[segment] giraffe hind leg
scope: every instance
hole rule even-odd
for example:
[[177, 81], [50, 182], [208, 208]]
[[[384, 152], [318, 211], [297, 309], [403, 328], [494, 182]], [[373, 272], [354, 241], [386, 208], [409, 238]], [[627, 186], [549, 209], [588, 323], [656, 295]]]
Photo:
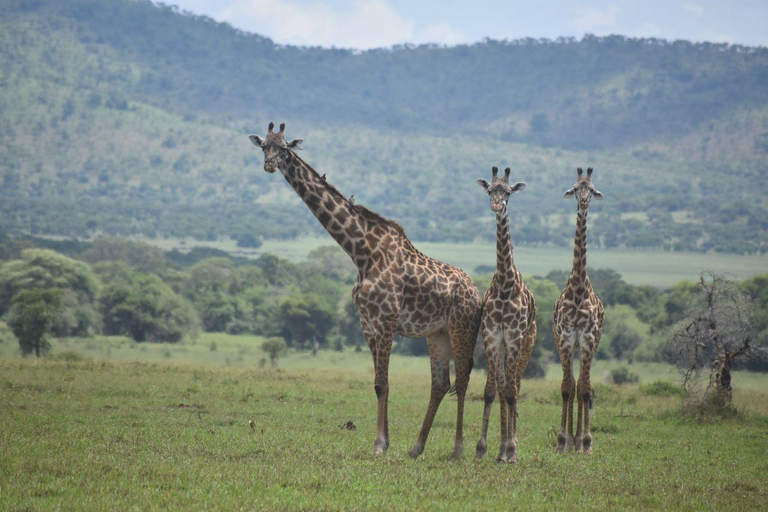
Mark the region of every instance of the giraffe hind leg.
[[[477, 443], [475, 458], [479, 460], [484, 457], [487, 452], [487, 434], [492, 407], [497, 393], [495, 379], [495, 375], [493, 371], [493, 365], [489, 363], [486, 382], [484, 390], [484, 403], [483, 418], [481, 428], [481, 436]], [[490, 361], [490, 357], [487, 359]]]
[[[432, 381], [430, 399], [423, 423], [417, 439], [409, 453], [412, 458], [418, 457], [423, 451], [437, 411], [439, 406], [450, 387], [449, 366], [452, 353], [450, 338], [445, 331], [428, 335], [427, 339], [429, 350]], [[462, 391], [457, 381], [457, 393]], [[467, 391], [465, 386], [463, 392]]]

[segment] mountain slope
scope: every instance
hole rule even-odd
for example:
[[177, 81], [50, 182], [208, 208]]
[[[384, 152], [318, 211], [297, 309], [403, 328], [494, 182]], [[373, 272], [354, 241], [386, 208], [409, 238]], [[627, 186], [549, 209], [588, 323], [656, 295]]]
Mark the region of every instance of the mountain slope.
[[[572, 205], [559, 198], [573, 180], [575, 166], [595, 166], [597, 183], [608, 199], [594, 209], [601, 244], [616, 246], [751, 252], [766, 249], [765, 169], [768, 146], [768, 51], [760, 49], [661, 41], [587, 37], [583, 41], [487, 43], [451, 48], [421, 47], [363, 52], [285, 47], [215, 22], [142, 1], [119, 0], [0, 1], [1, 111], [0, 115], [2, 228], [14, 232], [84, 235], [100, 232], [219, 238], [225, 236], [291, 237], [320, 229], [283, 180], [260, 172], [261, 156], [244, 134], [263, 131], [268, 120], [288, 122], [289, 135], [306, 138], [306, 159], [348, 194], [401, 222], [415, 240], [490, 240], [494, 233], [486, 199], [473, 181], [486, 175], [491, 165], [513, 166], [515, 177], [530, 186], [512, 201], [516, 242], [568, 244], [572, 236]], [[722, 194], [723, 179], [737, 194]]]

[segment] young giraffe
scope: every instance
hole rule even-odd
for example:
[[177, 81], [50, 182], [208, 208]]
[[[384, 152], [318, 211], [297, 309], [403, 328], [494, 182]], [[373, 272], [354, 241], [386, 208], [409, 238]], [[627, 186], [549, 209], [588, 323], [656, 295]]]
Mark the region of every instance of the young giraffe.
[[409, 337], [426, 336], [429, 348], [432, 379], [430, 402], [419, 435], [409, 454], [414, 458], [422, 453], [437, 410], [450, 385], [449, 372], [450, 357], [454, 357], [456, 394], [459, 399], [453, 457], [459, 457], [463, 450], [463, 418], [464, 402], [472, 364], [472, 355], [479, 326], [482, 304], [476, 287], [466, 273], [456, 267], [431, 259], [414, 248], [400, 225], [348, 200], [295, 153], [303, 139], [284, 141], [284, 123], [277, 133], [273, 132], [274, 123], [270, 123], [266, 138], [250, 134], [251, 142], [263, 149], [265, 155], [264, 170], [271, 173], [278, 169], [329, 233], [357, 265], [358, 275], [352, 294], [373, 359], [375, 368], [375, 391], [378, 399], [377, 418], [377, 435], [374, 445], [374, 455], [383, 454], [389, 446], [388, 421], [388, 371], [393, 334], [397, 333]]
[[[603, 195], [592, 184], [592, 168], [588, 168], [587, 175], [583, 177], [583, 170], [578, 167], [578, 179], [574, 186], [563, 193], [566, 198], [575, 196], [578, 202], [577, 225], [575, 234], [573, 268], [564, 290], [555, 305], [553, 315], [553, 328], [554, 340], [560, 356], [563, 370], [563, 379], [561, 389], [563, 401], [561, 423], [561, 429], [557, 439], [556, 452], [565, 452], [573, 446], [577, 452], [592, 453], [592, 438], [589, 428], [589, 410], [593, 397], [590, 379], [591, 363], [599, 345], [604, 315], [604, 308], [599, 298], [594, 292], [587, 274], [587, 251], [586, 232], [587, 211], [591, 198], [602, 199]], [[580, 369], [578, 389], [573, 375], [572, 364], [574, 353], [577, 347], [580, 351]], [[578, 400], [577, 434], [574, 440], [573, 432], [573, 401], [575, 396]], [[566, 437], [566, 422], [568, 433]]]
[[[497, 266], [490, 286], [483, 299], [483, 313], [481, 323], [484, 345], [488, 360], [488, 371], [484, 394], [485, 403], [481, 434], [476, 449], [476, 458], [480, 460], [485, 455], [487, 447], [487, 432], [491, 408], [497, 393], [499, 394], [501, 418], [501, 438], [498, 462], [517, 463], [516, 413], [521, 378], [526, 368], [534, 346], [536, 334], [535, 314], [536, 308], [534, 297], [525, 284], [513, 261], [513, 246], [511, 242], [507, 206], [510, 195], [525, 189], [525, 183], [509, 184], [510, 168], [506, 168], [504, 178], [498, 178], [498, 168], [492, 167], [492, 184], [481, 178], [476, 181], [490, 196], [491, 208], [496, 214], [497, 236]], [[506, 356], [506, 373], [504, 368], [505, 352]]]

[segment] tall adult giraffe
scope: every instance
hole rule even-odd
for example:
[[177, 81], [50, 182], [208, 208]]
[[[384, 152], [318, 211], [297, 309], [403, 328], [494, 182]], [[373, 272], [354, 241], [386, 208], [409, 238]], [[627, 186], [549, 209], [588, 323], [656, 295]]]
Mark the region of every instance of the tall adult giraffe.
[[[588, 168], [586, 176], [579, 167], [577, 182], [563, 194], [565, 198], [576, 197], [578, 205], [577, 216], [577, 226], [575, 234], [573, 268], [565, 287], [555, 305], [553, 315], [553, 331], [555, 344], [559, 353], [563, 370], [561, 429], [557, 439], [556, 452], [564, 452], [575, 446], [576, 452], [592, 453], [592, 438], [589, 428], [589, 410], [592, 400], [592, 389], [590, 381], [591, 363], [599, 345], [604, 315], [603, 305], [593, 289], [587, 274], [587, 212], [591, 198], [602, 199], [604, 195], [594, 188], [591, 177], [594, 169]], [[575, 349], [580, 349], [580, 367], [578, 389], [573, 375], [572, 366]], [[578, 400], [577, 434], [574, 440], [573, 427], [573, 401], [575, 396]]]
[[513, 247], [510, 236], [507, 203], [511, 195], [524, 189], [526, 185], [522, 182], [509, 186], [510, 168], [506, 168], [504, 178], [498, 177], [498, 167], [492, 167], [492, 183], [481, 178], [476, 181], [490, 196], [491, 209], [496, 213], [497, 237], [497, 266], [490, 286], [483, 299], [483, 311], [481, 323], [484, 345], [488, 361], [488, 372], [484, 395], [485, 405], [481, 433], [476, 449], [476, 458], [483, 458], [487, 449], [487, 432], [491, 408], [498, 391], [499, 396], [501, 419], [501, 434], [500, 449], [497, 462], [517, 463], [517, 440], [516, 431], [517, 405], [522, 375], [526, 368], [534, 347], [537, 327], [535, 322], [536, 308], [534, 297], [525, 284], [513, 261]]
[[374, 445], [374, 455], [383, 454], [389, 446], [388, 420], [389, 364], [393, 333], [409, 337], [426, 336], [429, 348], [432, 380], [430, 400], [420, 433], [409, 454], [414, 458], [422, 453], [437, 410], [450, 385], [449, 362], [454, 357], [456, 394], [458, 398], [457, 421], [453, 457], [461, 456], [463, 449], [463, 418], [464, 402], [472, 364], [472, 355], [480, 321], [481, 299], [476, 287], [466, 273], [456, 267], [431, 259], [414, 248], [400, 225], [348, 200], [295, 153], [303, 139], [296, 139], [286, 142], [284, 135], [285, 124], [281, 124], [279, 132], [273, 132], [274, 124], [270, 123], [266, 138], [250, 134], [251, 142], [263, 149], [265, 157], [264, 170], [269, 173], [279, 170], [323, 226], [350, 257], [358, 269], [358, 276], [352, 291], [353, 300], [360, 314], [361, 326], [372, 354], [375, 370], [375, 391], [378, 399], [377, 418], [377, 435]]

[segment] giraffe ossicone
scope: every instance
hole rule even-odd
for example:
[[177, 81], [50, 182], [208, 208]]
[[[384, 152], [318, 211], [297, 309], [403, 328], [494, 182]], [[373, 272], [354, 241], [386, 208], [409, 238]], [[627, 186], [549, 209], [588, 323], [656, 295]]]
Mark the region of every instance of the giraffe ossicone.
[[517, 407], [522, 376], [527, 366], [534, 347], [536, 335], [536, 304], [532, 294], [525, 284], [514, 263], [507, 205], [510, 195], [524, 189], [526, 185], [522, 183], [509, 184], [511, 169], [506, 167], [503, 178], [498, 176], [498, 168], [492, 167], [492, 183], [478, 178], [477, 183], [489, 194], [492, 211], [496, 212], [497, 238], [497, 263], [491, 284], [483, 299], [483, 310], [481, 326], [488, 363], [487, 379], [484, 392], [484, 408], [480, 439], [476, 447], [476, 459], [482, 458], [487, 450], [487, 432], [492, 405], [498, 393], [500, 406], [501, 430], [500, 448], [497, 462], [517, 463]]
[[294, 152], [303, 139], [284, 140], [284, 123], [276, 134], [272, 124], [265, 138], [252, 134], [249, 139], [265, 152], [264, 170], [270, 173], [279, 170], [326, 230], [351, 258], [358, 271], [358, 277], [352, 291], [353, 301], [360, 315], [361, 325], [371, 351], [375, 369], [374, 388], [377, 398], [377, 435], [374, 444], [374, 454], [383, 454], [389, 446], [388, 415], [389, 378], [388, 373], [393, 334], [409, 337], [428, 337], [432, 383], [429, 404], [419, 434], [409, 454], [414, 457], [422, 453], [438, 407], [450, 387], [449, 362], [454, 358], [455, 388], [458, 400], [453, 456], [460, 457], [463, 450], [463, 412], [482, 307], [479, 292], [469, 276], [459, 268], [429, 258], [414, 247], [399, 224], [349, 200]]

